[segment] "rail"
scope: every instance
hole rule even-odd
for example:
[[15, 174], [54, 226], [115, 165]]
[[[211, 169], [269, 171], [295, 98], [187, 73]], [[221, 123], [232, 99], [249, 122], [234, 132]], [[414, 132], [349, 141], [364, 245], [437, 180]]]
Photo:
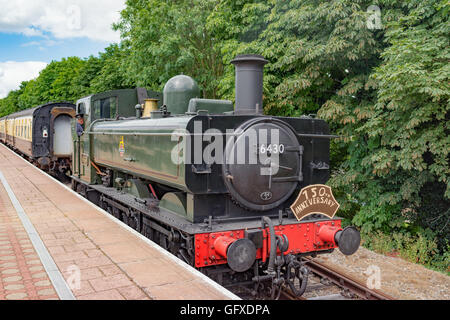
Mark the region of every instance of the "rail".
[[319, 276], [320, 277], [329, 279], [333, 283], [341, 288], [346, 289], [353, 294], [364, 300], [394, 300], [396, 299], [378, 290], [369, 288], [358, 280], [333, 269], [318, 262], [308, 258], [304, 258], [306, 266], [311, 270], [311, 272]]

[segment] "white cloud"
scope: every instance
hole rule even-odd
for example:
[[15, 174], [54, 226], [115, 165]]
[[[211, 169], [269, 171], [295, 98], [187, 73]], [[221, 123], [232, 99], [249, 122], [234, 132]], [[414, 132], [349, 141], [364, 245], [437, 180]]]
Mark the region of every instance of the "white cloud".
[[46, 32], [59, 39], [82, 37], [86, 37], [96, 41], [115, 42], [119, 42], [120, 38], [119, 33], [112, 30], [112, 24], [119, 21], [120, 15], [120, 11], [125, 8], [125, 0], [34, 0], [0, 0], [0, 32], [21, 33], [27, 36], [43, 36]]
[[62, 41], [56, 41], [49, 39], [45, 39], [41, 41], [32, 41], [21, 44], [20, 46], [23, 47], [40, 46], [51, 47], [62, 43]]
[[48, 65], [44, 62], [34, 61], [22, 62], [8, 61], [6, 62], [0, 62], [0, 99], [6, 97], [9, 91], [18, 89], [22, 81], [27, 81], [35, 78], [40, 74], [38, 73]]

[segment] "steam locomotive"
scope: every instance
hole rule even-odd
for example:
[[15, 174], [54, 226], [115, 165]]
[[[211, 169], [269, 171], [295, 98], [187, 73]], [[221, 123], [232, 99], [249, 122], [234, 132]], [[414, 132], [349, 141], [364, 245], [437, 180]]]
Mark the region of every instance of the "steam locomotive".
[[263, 114], [263, 69], [267, 61], [260, 55], [240, 55], [232, 61], [236, 69], [236, 104], [226, 100], [199, 99], [200, 91], [196, 82], [185, 74], [169, 79], [162, 94], [142, 89], [112, 91], [83, 98], [76, 102], [76, 116], [84, 118], [84, 133], [79, 136], [73, 125], [72, 188], [111, 214], [223, 285], [251, 285], [255, 294], [266, 292], [274, 299], [284, 285], [300, 296], [304, 293], [308, 278], [308, 270], [302, 262], [302, 257], [330, 253], [337, 247], [345, 254], [351, 255], [359, 248], [360, 236], [356, 228], [341, 228], [341, 219], [328, 217], [318, 212], [298, 219], [291, 207], [302, 189], [311, 185], [326, 183], [329, 177], [330, 131], [326, 122], [307, 116], [296, 118], [267, 116]]

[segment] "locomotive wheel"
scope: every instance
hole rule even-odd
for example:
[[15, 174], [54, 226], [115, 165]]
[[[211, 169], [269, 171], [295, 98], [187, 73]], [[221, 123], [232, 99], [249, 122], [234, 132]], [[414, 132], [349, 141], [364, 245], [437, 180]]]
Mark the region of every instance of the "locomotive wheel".
[[130, 222], [130, 226], [138, 232], [142, 231], [141, 230], [140, 217], [139, 213], [135, 212], [137, 213], [131, 213]]

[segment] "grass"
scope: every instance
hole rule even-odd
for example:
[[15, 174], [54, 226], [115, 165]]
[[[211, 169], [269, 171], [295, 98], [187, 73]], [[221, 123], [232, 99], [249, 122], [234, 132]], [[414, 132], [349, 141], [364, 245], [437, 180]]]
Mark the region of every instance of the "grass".
[[398, 233], [386, 234], [379, 231], [377, 233], [370, 235], [362, 234], [363, 246], [371, 250], [384, 255], [399, 257], [413, 263], [421, 264], [428, 268], [441, 272], [450, 276], [450, 245], [447, 244], [447, 248], [443, 252], [439, 252], [436, 239], [428, 239], [425, 235], [420, 234], [412, 236], [408, 233]]

